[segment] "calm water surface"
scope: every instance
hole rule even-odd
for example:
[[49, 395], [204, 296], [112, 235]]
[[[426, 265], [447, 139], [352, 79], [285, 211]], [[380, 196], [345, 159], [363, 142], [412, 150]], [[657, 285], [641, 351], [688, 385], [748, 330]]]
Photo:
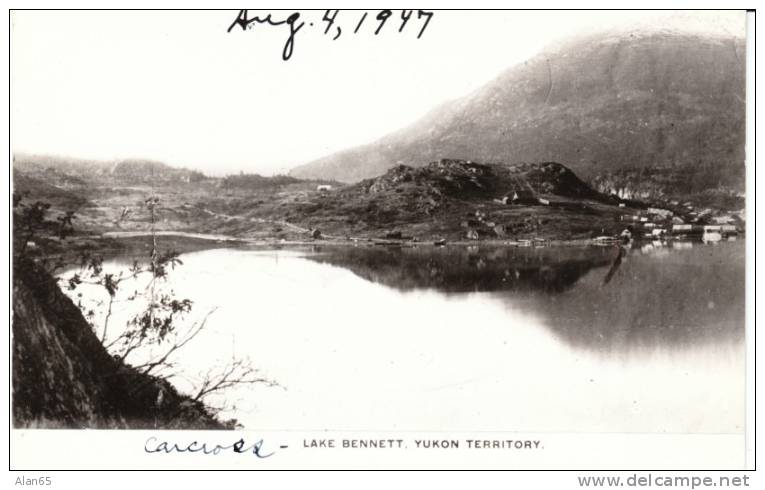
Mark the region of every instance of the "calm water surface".
[[[236, 418], [249, 429], [473, 430], [742, 433], [744, 421], [744, 255], [743, 242], [716, 244], [645, 245], [623, 251], [616, 247], [561, 247], [535, 248], [453, 247], [432, 248], [315, 247], [303, 250], [259, 250], [219, 249], [185, 254], [182, 266], [171, 273], [170, 282], [177, 295], [195, 301], [190, 321], [215, 308], [204, 333], [180, 353], [178, 387], [184, 389], [211, 366], [225, 364], [232, 356], [247, 357], [267, 376], [283, 387], [250, 386], [228, 392], [225, 402], [233, 408], [223, 415]], [[136, 306], [127, 303], [117, 306], [112, 325], [122, 324]], [[125, 260], [107, 263], [107, 269], [125, 269]]]

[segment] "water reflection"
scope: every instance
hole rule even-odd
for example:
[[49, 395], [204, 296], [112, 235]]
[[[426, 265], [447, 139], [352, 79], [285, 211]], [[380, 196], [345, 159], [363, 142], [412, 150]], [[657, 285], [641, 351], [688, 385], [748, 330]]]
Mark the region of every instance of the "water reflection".
[[645, 347], [703, 344], [713, 342], [742, 340], [744, 332], [744, 273], [745, 251], [742, 242], [711, 245], [677, 242], [669, 243], [657, 241], [637, 247], [555, 247], [538, 249], [497, 247], [342, 248], [334, 247], [319, 248], [304, 258], [309, 260], [346, 268], [364, 279], [403, 291], [431, 289], [446, 293], [481, 292], [502, 303], [509, 310], [526, 312], [539, 317], [560, 338], [578, 347], [601, 350], [632, 350]]
[[547, 305], [547, 323], [560, 337], [573, 344], [595, 348], [634, 349], [643, 346], [685, 346], [743, 341], [745, 310], [745, 259], [743, 246], [714, 247], [701, 245], [690, 248], [661, 248], [629, 254], [618, 272], [607, 286], [601, 286], [596, 272], [582, 278], [576, 288], [559, 298], [551, 298]]
[[500, 291], [560, 293], [570, 288], [585, 274], [592, 269], [612, 263], [619, 254], [618, 248], [586, 247], [555, 247], [539, 248], [487, 247], [472, 246], [468, 247], [314, 247], [314, 253], [305, 256], [309, 260], [347, 268], [364, 279], [404, 291], [419, 289], [434, 289], [446, 293]]
[[[288, 251], [220, 249], [184, 254], [184, 265], [171, 273], [170, 282], [180, 297], [192, 298], [197, 316], [216, 308], [202, 336], [184, 348], [175, 361], [184, 376], [173, 379], [180, 391], [192, 391], [186, 384], [212, 367], [245, 355], [286, 390], [246, 386], [227, 392], [220, 405], [234, 405], [222, 415], [239, 419], [248, 429], [439, 430], [575, 431], [741, 433], [744, 419], [743, 307], [744, 299], [744, 248], [741, 242], [710, 245], [663, 244], [629, 248], [565, 247], [530, 248], [466, 247], [384, 249], [371, 247], [326, 247]], [[122, 303], [114, 310], [112, 325], [122, 325], [133, 313]], [[116, 259], [104, 265], [109, 272], [124, 269], [127, 264]]]

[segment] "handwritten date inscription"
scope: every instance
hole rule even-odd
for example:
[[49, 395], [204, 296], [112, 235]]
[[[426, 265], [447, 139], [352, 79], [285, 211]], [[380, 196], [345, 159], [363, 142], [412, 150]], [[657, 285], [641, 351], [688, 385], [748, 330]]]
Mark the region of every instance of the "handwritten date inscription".
[[[397, 33], [402, 33], [408, 25], [420, 24], [417, 39], [421, 38], [435, 13], [423, 10], [405, 10], [395, 11], [386, 9], [378, 11], [368, 22], [369, 12], [365, 11], [344, 12], [341, 16], [339, 9], [325, 11], [318, 25], [324, 27], [323, 35], [332, 36], [333, 41], [339, 39], [343, 32], [343, 27], [351, 26], [353, 34], [358, 34], [362, 32], [371, 32], [375, 35], [379, 35], [387, 25], [392, 26], [386, 29], [397, 29]], [[282, 59], [286, 61], [291, 58], [294, 50], [296, 37], [308, 22], [308, 27], [314, 27], [314, 22], [308, 20], [302, 21], [300, 12], [295, 12], [279, 19], [275, 18], [272, 13], [250, 16], [248, 9], [241, 9], [226, 32], [230, 32], [238, 26], [242, 30], [251, 29], [258, 25], [275, 27], [284, 26], [288, 31], [288, 36], [282, 51]]]

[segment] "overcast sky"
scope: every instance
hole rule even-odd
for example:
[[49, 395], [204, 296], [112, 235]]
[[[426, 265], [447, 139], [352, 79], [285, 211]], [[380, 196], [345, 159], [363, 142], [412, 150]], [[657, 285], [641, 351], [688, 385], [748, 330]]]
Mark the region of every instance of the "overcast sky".
[[[400, 34], [400, 11], [395, 11], [375, 37], [377, 11], [370, 11], [357, 34], [352, 33], [364, 11], [340, 10], [328, 35], [324, 35], [323, 11], [302, 11], [291, 58], [283, 62], [282, 51], [289, 34], [289, 26], [255, 25], [252, 30], [226, 32], [239, 11], [193, 12], [63, 12], [19, 11], [12, 13], [11, 64], [12, 143], [14, 152], [53, 154], [92, 159], [148, 158], [219, 174], [242, 171], [269, 174], [282, 171], [345, 148], [369, 142], [412, 122], [440, 103], [469, 93], [552, 42], [568, 36], [602, 30], [655, 26], [743, 37], [745, 24], [744, 13], [558, 12], [477, 12], [437, 11], [419, 40], [417, 36], [424, 22], [415, 12]], [[271, 11], [274, 22], [285, 19], [293, 11]], [[333, 40], [338, 25], [342, 30], [339, 39]], [[250, 10], [250, 17], [267, 13]]]

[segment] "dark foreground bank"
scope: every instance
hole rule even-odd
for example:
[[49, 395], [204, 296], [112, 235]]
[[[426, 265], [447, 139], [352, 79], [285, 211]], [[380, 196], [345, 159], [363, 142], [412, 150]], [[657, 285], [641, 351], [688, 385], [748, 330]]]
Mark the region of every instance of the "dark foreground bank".
[[202, 403], [181, 395], [168, 381], [138, 371], [109, 355], [76, 305], [62, 293], [54, 278], [32, 260], [20, 259], [13, 266], [13, 312], [12, 399], [13, 425], [18, 428], [205, 429], [231, 429], [231, 423], [222, 422]]

